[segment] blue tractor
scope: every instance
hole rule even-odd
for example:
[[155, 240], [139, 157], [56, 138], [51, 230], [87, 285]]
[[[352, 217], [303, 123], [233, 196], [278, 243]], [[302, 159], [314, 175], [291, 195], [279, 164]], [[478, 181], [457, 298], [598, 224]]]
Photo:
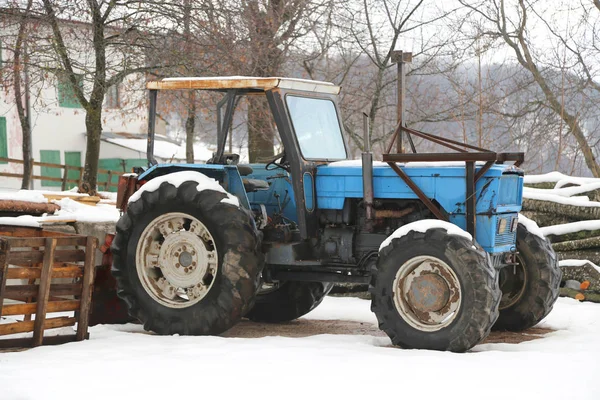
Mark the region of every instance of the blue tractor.
[[[336, 282], [368, 284], [379, 326], [400, 347], [464, 352], [482, 341], [492, 329], [523, 330], [536, 324], [549, 313], [557, 297], [560, 280], [556, 257], [547, 241], [530, 228], [528, 221], [519, 217], [522, 199], [523, 173], [517, 166], [523, 161], [523, 153], [495, 153], [397, 125], [396, 142], [411, 144], [412, 153], [385, 154], [382, 161], [374, 162], [367, 147], [360, 161], [349, 160], [338, 105], [339, 86], [324, 82], [279, 78], [228, 77], [224, 78], [167, 78], [149, 83], [148, 166], [120, 178], [117, 204], [123, 211], [112, 246], [113, 269], [120, 297], [126, 301], [130, 315], [142, 322], [145, 329], [161, 334], [210, 335], [225, 332], [244, 317], [254, 321], [279, 322], [294, 320], [317, 307]], [[158, 93], [167, 90], [206, 90], [225, 94], [217, 107], [218, 150], [206, 164], [158, 164], [153, 156], [155, 121]], [[238, 155], [225, 152], [227, 137], [240, 96], [266, 96], [284, 151], [262, 164], [240, 165]], [[448, 153], [417, 153], [412, 138], [417, 136], [456, 150]]]

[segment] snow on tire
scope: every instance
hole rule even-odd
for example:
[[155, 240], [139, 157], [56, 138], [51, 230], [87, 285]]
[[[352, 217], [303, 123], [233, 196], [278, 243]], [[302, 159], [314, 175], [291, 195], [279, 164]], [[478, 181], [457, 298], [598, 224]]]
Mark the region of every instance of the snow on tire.
[[201, 188], [197, 180], [174, 183], [166, 179], [153, 190], [146, 190], [130, 203], [126, 212], [117, 223], [117, 233], [112, 245], [113, 259], [112, 272], [117, 281], [118, 295], [127, 302], [130, 314], [144, 324], [144, 328], [160, 334], [184, 334], [189, 335], [218, 334], [230, 328], [241, 319], [251, 306], [258, 286], [262, 264], [262, 256], [259, 251], [259, 241], [254, 222], [247, 212], [227, 201], [230, 195], [223, 191]]

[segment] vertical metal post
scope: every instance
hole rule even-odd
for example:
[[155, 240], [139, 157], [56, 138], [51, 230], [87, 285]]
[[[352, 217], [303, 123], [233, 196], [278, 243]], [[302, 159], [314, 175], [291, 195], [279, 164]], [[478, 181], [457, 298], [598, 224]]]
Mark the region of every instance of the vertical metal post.
[[147, 155], [147, 159], [150, 165], [156, 165], [157, 162], [153, 155], [154, 145], [155, 127], [157, 99], [158, 90], [152, 88], [149, 92], [149, 101], [148, 124], [148, 132]]
[[374, 213], [373, 203], [374, 201], [373, 176], [373, 155], [370, 151], [369, 116], [365, 113], [363, 113], [364, 129], [364, 150], [362, 154], [362, 166], [363, 188], [363, 198], [366, 215], [366, 230], [371, 231], [373, 227]]
[[474, 240], [476, 239], [476, 209], [475, 186], [475, 162], [471, 161], [466, 162], [466, 228], [467, 232], [471, 234]]
[[406, 68], [405, 64], [412, 62], [412, 52], [392, 51], [391, 62], [397, 64], [397, 91], [398, 95], [397, 104], [398, 133], [397, 138], [397, 153], [404, 153], [403, 138], [403, 131], [400, 129], [406, 125], [405, 118], [405, 94], [406, 86], [405, 82]]

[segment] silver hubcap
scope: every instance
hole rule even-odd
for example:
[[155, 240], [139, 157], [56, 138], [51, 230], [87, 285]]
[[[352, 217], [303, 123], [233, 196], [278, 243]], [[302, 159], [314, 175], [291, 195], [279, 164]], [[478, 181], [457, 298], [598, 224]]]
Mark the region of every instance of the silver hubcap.
[[453, 270], [444, 262], [438, 258], [426, 256], [420, 256], [412, 259], [403, 264], [397, 271], [393, 285], [394, 303], [399, 314], [408, 324], [417, 329], [430, 332], [439, 330], [451, 324], [456, 317], [461, 303], [461, 293], [459, 281]]
[[183, 213], [167, 213], [156, 218], [149, 224], [143, 232], [138, 243], [136, 253], [136, 269], [142, 285], [148, 294], [156, 301], [171, 308], [185, 308], [197, 303], [204, 298], [214, 283], [217, 271], [218, 256], [214, 239], [204, 224], [194, 217]]

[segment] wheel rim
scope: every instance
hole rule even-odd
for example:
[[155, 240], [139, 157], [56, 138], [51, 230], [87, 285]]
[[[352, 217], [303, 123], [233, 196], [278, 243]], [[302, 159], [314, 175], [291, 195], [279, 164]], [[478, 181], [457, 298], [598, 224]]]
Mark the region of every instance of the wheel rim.
[[214, 238], [204, 224], [194, 217], [183, 213], [166, 213], [153, 220], [142, 233], [136, 249], [136, 269], [143, 287], [150, 296], [159, 303], [171, 308], [185, 308], [197, 303], [205, 297], [214, 283], [217, 271], [218, 261], [218, 255]]
[[437, 258], [428, 256], [419, 256], [407, 261], [397, 271], [393, 285], [395, 307], [402, 318], [411, 326], [422, 331], [430, 332], [439, 330], [450, 325], [456, 317], [461, 303], [462, 294], [458, 278], [454, 271], [443, 261]]
[[518, 263], [513, 266], [508, 266], [501, 269], [499, 273], [499, 285], [502, 292], [502, 297], [499, 306], [500, 310], [506, 309], [515, 305], [523, 297], [526, 288], [527, 280], [525, 265], [521, 257], [517, 254], [517, 259]]

